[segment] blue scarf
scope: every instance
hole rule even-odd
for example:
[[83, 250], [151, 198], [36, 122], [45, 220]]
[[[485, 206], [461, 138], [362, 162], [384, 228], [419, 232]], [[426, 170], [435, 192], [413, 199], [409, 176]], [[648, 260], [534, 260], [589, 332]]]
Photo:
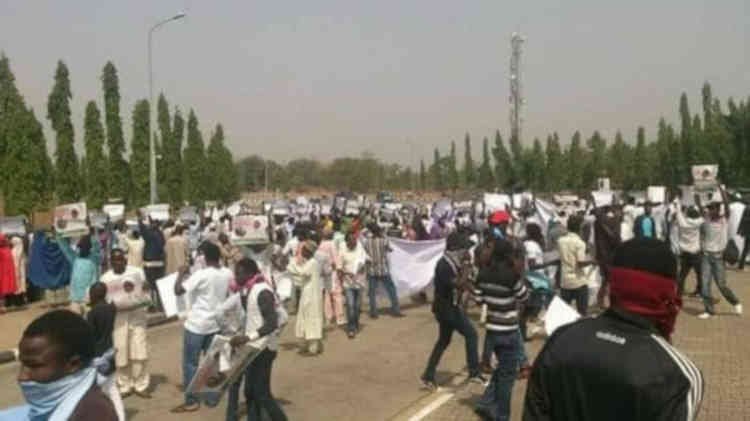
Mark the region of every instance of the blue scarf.
[[68, 420], [82, 398], [94, 384], [98, 371], [92, 367], [88, 367], [50, 383], [42, 383], [30, 381], [18, 382], [29, 408], [28, 415], [28, 421], [64, 421]]

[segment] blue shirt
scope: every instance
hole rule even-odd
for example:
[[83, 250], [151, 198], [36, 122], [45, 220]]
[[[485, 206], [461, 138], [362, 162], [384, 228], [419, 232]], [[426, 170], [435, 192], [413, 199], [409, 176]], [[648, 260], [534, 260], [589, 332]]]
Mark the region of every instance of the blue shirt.
[[71, 266], [70, 299], [74, 302], [81, 302], [85, 300], [89, 287], [99, 279], [100, 259], [100, 244], [98, 240], [98, 232], [92, 236], [91, 241], [92, 244], [90, 253], [88, 257], [80, 257], [71, 247], [68, 239], [58, 237], [58, 242], [61, 250]]
[[642, 223], [641, 227], [642, 229], [643, 237], [648, 238], [653, 238], [655, 237], [654, 232], [654, 228], [653, 219], [650, 217], [645, 217], [642, 219]]

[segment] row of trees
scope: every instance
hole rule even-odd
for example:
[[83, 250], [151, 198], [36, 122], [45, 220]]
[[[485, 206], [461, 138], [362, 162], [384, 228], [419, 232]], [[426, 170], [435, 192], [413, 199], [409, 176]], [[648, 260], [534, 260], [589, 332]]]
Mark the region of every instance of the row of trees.
[[[68, 69], [64, 62], [58, 61], [53, 84], [47, 103], [47, 116], [55, 136], [54, 163], [48, 154], [45, 136], [41, 124], [16, 87], [8, 58], [0, 54], [0, 169], [0, 178], [6, 214], [28, 214], [37, 209], [44, 209], [55, 203], [65, 203], [85, 200], [91, 208], [98, 208], [110, 199], [120, 199], [132, 206], [142, 206], [149, 201], [149, 161], [150, 103], [144, 99], [137, 101], [132, 112], [132, 132], [128, 157], [120, 112], [119, 80], [115, 66], [109, 61], [104, 66], [101, 77], [104, 105], [104, 117], [93, 99], [86, 104], [84, 120], [83, 153], [79, 160], [75, 145], [76, 140], [71, 115], [72, 92]], [[195, 111], [189, 111], [186, 125], [179, 107], [171, 116], [169, 104], [164, 96], [160, 94], [157, 105], [157, 126], [155, 130], [159, 198], [178, 207], [185, 202], [199, 203], [205, 200], [230, 201], [238, 195], [237, 175], [231, 153], [225, 145], [223, 127], [217, 123], [206, 148]]]
[[555, 192], [563, 190], [584, 191], [594, 188], [598, 177], [609, 177], [614, 189], [638, 190], [650, 185], [665, 185], [671, 187], [691, 183], [690, 167], [697, 164], [719, 164], [721, 180], [732, 186], [750, 186], [750, 97], [738, 104], [729, 98], [726, 113], [722, 108], [719, 100], [713, 97], [710, 86], [707, 82], [702, 89], [703, 116], [691, 115], [686, 94], [682, 94], [679, 102], [680, 126], [678, 131], [663, 119], [659, 120], [655, 139], [648, 141], [644, 127], [638, 127], [636, 142], [627, 142], [618, 130], [610, 144], [597, 130], [585, 141], [580, 132], [576, 131], [567, 146], [563, 146], [557, 133], [549, 134], [544, 144], [537, 137], [530, 147], [523, 147], [517, 139], [511, 138], [506, 146], [499, 131], [494, 135], [494, 146], [490, 149], [489, 138], [483, 138], [483, 151], [481, 163], [477, 166], [471, 157], [471, 140], [468, 133], [465, 137], [465, 154], [463, 168], [458, 170], [455, 141], [451, 145], [450, 153], [444, 157], [436, 147], [432, 165], [428, 168], [422, 163], [419, 176], [419, 187], [442, 190], [457, 189], [509, 189], [520, 186], [543, 192]]

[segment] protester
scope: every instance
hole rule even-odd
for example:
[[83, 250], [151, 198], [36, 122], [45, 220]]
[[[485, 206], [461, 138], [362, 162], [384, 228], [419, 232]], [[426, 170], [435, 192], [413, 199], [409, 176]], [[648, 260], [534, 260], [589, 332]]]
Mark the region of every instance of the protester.
[[[15, 280], [16, 288], [14, 294], [15, 298], [20, 305], [25, 305], [28, 299], [27, 294], [27, 271], [26, 269], [27, 263], [24, 240], [21, 236], [15, 235], [10, 237], [11, 251], [15, 273]], [[1, 292], [0, 297], [2, 297]], [[0, 307], [2, 307], [1, 302]]]
[[6, 313], [5, 301], [8, 296], [15, 294], [16, 290], [16, 271], [12, 252], [10, 246], [10, 244], [4, 234], [0, 233], [0, 314]]
[[343, 287], [340, 279], [335, 272], [338, 256], [337, 248], [333, 241], [333, 231], [324, 227], [322, 235], [322, 240], [316, 251], [315, 256], [320, 268], [320, 275], [324, 290], [323, 294], [325, 322], [332, 325], [343, 326], [346, 322], [344, 315], [343, 296]]
[[138, 215], [138, 221], [140, 234], [144, 241], [143, 256], [143, 266], [145, 275], [150, 287], [153, 304], [149, 311], [162, 311], [162, 305], [156, 285], [156, 281], [165, 276], [165, 258], [164, 249], [165, 241], [164, 236], [159, 227], [159, 221], [152, 219], [149, 215], [149, 225], [144, 224], [142, 215], [139, 210]]
[[365, 269], [365, 263], [367, 256], [362, 246], [357, 240], [353, 232], [346, 233], [345, 244], [338, 250], [337, 276], [342, 280], [346, 302], [347, 316], [347, 335], [352, 340], [360, 330], [359, 318], [361, 310], [361, 292], [364, 287]]
[[222, 258], [223, 265], [233, 271], [235, 265], [243, 256], [240, 248], [231, 243], [229, 236], [223, 232], [218, 235], [218, 240]]
[[601, 276], [601, 285], [597, 295], [597, 304], [601, 309], [605, 308], [605, 299], [608, 295], [608, 270], [612, 262], [614, 252], [621, 242], [620, 229], [622, 222], [622, 217], [614, 206], [606, 206], [595, 209], [594, 214], [596, 219], [594, 225], [595, 256], [598, 264]]
[[109, 300], [116, 306], [117, 314], [114, 330], [114, 344], [117, 351], [115, 360], [118, 370], [118, 376], [117, 383], [121, 394], [126, 397], [133, 393], [142, 398], [149, 399], [150, 395], [148, 391], [150, 383], [150, 377], [147, 369], [148, 351], [147, 326], [147, 316], [146, 309], [150, 302], [149, 290], [151, 286], [145, 281], [145, 276], [142, 269], [127, 265], [124, 252], [118, 249], [113, 249], [110, 259], [112, 268], [102, 276], [101, 282], [107, 286]]
[[741, 217], [740, 223], [737, 232], [737, 234], [743, 237], [744, 241], [744, 245], [743, 249], [740, 254], [740, 257], [738, 267], [739, 271], [743, 271], [750, 251], [750, 206], [746, 202], [745, 208]]
[[[707, 319], [715, 315], [713, 299], [711, 293], [711, 282], [715, 281], [722, 295], [733, 307], [735, 313], [740, 316], [743, 311], [742, 304], [727, 284], [725, 265], [723, 255], [728, 243], [728, 223], [730, 210], [725, 191], [721, 189], [722, 201], [713, 200], [708, 206], [706, 218], [702, 226], [702, 248], [703, 252], [701, 270], [701, 293], [705, 309], [706, 310], [697, 317], [701, 319]], [[696, 196], [697, 204], [701, 206], [700, 198]], [[721, 210], [722, 204], [726, 213], [722, 214]]]
[[64, 305], [69, 297], [67, 286], [70, 281], [71, 266], [63, 255], [60, 245], [52, 235], [40, 230], [35, 232], [30, 249], [28, 271], [28, 276], [31, 284], [44, 290], [44, 302], [43, 307], [52, 307]]
[[435, 296], [432, 309], [439, 326], [439, 336], [430, 355], [427, 366], [421, 378], [423, 386], [431, 390], [436, 390], [435, 372], [443, 353], [450, 343], [454, 330], [464, 337], [467, 366], [469, 371], [469, 382], [483, 384], [487, 381], [480, 375], [477, 345], [477, 333], [458, 301], [463, 289], [469, 287], [463, 283], [461, 270], [463, 260], [473, 244], [463, 233], [454, 232], [447, 238], [446, 251], [444, 255], [437, 263], [434, 276]]
[[143, 268], [143, 252], [145, 247], [145, 243], [138, 230], [133, 230], [130, 235], [127, 239], [127, 260], [131, 266], [141, 268]]
[[635, 219], [633, 234], [635, 238], [657, 238], [657, 226], [653, 216], [652, 215], [652, 202], [646, 202], [644, 206], [644, 213]]
[[386, 238], [385, 238], [381, 227], [376, 224], [372, 224], [371, 231], [373, 235], [367, 242], [365, 246], [365, 252], [368, 258], [366, 264], [368, 283], [368, 293], [370, 317], [374, 319], [378, 317], [376, 295], [378, 283], [382, 283], [391, 302], [390, 314], [394, 317], [404, 317], [400, 309], [396, 287], [391, 276], [387, 256], [391, 249]]
[[99, 279], [100, 261], [101, 254], [99, 241], [96, 240], [98, 230], [94, 229], [93, 237], [91, 234], [83, 236], [77, 243], [77, 252], [71, 248], [69, 239], [63, 237], [57, 232], [57, 241], [64, 256], [71, 266], [70, 291], [70, 306], [71, 310], [81, 315], [85, 313], [85, 303], [89, 287]]
[[518, 372], [523, 345], [518, 334], [519, 327], [518, 306], [528, 299], [528, 291], [521, 276], [524, 266], [523, 255], [515, 252], [510, 242], [502, 239], [495, 240], [491, 264], [480, 271], [477, 280], [479, 288], [478, 301], [488, 303], [488, 317], [485, 327], [487, 331], [487, 339], [498, 361], [498, 367], [494, 370], [490, 383], [475, 409], [482, 418], [492, 420], [508, 420], [510, 416], [510, 406], [512, 389]]
[[100, 282], [95, 282], [89, 290], [89, 300], [91, 309], [85, 317], [93, 329], [95, 342], [95, 354], [94, 365], [98, 370], [97, 383], [101, 389], [110, 399], [120, 421], [125, 421], [125, 412], [115, 376], [115, 350], [113, 346], [113, 333], [117, 309], [114, 304], [107, 302], [107, 286]]
[[[520, 320], [520, 328], [522, 337], [525, 341], [530, 339], [527, 333], [527, 322], [531, 319], [538, 317], [541, 310], [547, 307], [553, 295], [553, 291], [552, 284], [543, 269], [545, 267], [544, 256], [545, 241], [541, 229], [537, 223], [528, 223], [526, 226], [526, 239], [523, 243], [525, 251], [526, 265], [527, 269], [525, 276], [529, 293], [529, 298], [526, 303], [522, 306]], [[538, 326], [534, 326], [531, 331], [532, 336], [542, 328]]]
[[221, 267], [220, 261], [221, 257], [219, 247], [212, 243], [207, 241], [200, 246], [205, 258], [206, 267], [191, 274], [189, 268], [185, 267], [180, 270], [174, 288], [175, 295], [180, 296], [187, 294], [191, 303], [184, 326], [183, 355], [183, 387], [185, 391], [185, 402], [170, 411], [174, 413], [193, 412], [200, 408], [200, 402], [189, 393], [188, 387], [196, 372], [201, 352], [207, 351], [216, 333], [220, 330], [214, 314], [219, 305], [224, 302], [228, 294], [229, 285], [233, 275], [229, 269]]
[[272, 396], [270, 386], [272, 366], [278, 351], [278, 330], [281, 323], [276, 309], [281, 306], [272, 289], [254, 261], [246, 257], [237, 262], [235, 269], [235, 281], [241, 288], [238, 292], [229, 297], [219, 309], [219, 314], [234, 311], [244, 314], [244, 327], [240, 333], [231, 339], [231, 346], [235, 348], [247, 345], [260, 350], [260, 354], [248, 365], [243, 376], [230, 386], [226, 417], [226, 421], [236, 421], [240, 386], [244, 376], [244, 391], [248, 420], [261, 420], [261, 410], [266, 412], [273, 421], [287, 419], [281, 408]]
[[691, 269], [694, 271], [696, 278], [696, 287], [691, 295], [696, 296], [700, 295], [702, 253], [701, 252], [701, 231], [704, 221], [697, 208], [693, 206], [689, 207], [684, 213], [678, 199], [676, 199], [674, 208], [675, 212], [674, 218], [678, 229], [678, 240], [680, 255], [679, 254], [680, 271], [678, 277], [678, 288], [681, 296], [684, 292], [685, 281]]
[[595, 264], [594, 262], [589, 260], [586, 253], [586, 245], [580, 236], [581, 225], [582, 221], [580, 216], [572, 215], [568, 219], [567, 226], [568, 232], [558, 239], [558, 246], [561, 262], [561, 287], [560, 292], [561, 298], [569, 304], [575, 301], [578, 313], [584, 317], [587, 313], [589, 298], [589, 293], [588, 278], [584, 272], [585, 267]]
[[547, 342], [537, 358], [527, 389], [523, 417], [524, 421], [545, 420], [695, 420], [700, 406], [704, 389], [703, 377], [697, 367], [669, 342], [681, 304], [676, 278], [676, 262], [667, 244], [653, 239], [642, 238], [626, 242], [617, 249], [610, 273], [610, 308], [597, 318], [585, 318], [557, 329]]
[[91, 326], [80, 316], [68, 310], [55, 310], [44, 314], [30, 323], [23, 333], [18, 349], [20, 368], [17, 379], [27, 405], [0, 412], [0, 419], [67, 421], [118, 421], [118, 416], [111, 401], [96, 384], [97, 370], [91, 364], [95, 356], [95, 338]]
[[184, 227], [181, 225], [176, 225], [165, 245], [165, 254], [166, 260], [165, 275], [169, 275], [178, 272], [179, 268], [186, 266], [190, 260], [190, 252], [188, 242], [184, 235]]
[[313, 258], [317, 247], [313, 241], [307, 241], [301, 245], [301, 255], [290, 260], [287, 270], [301, 289], [299, 304], [296, 321], [295, 334], [297, 338], [303, 339], [305, 343], [300, 353], [310, 355], [316, 355], [322, 353], [323, 320], [322, 297], [322, 285], [320, 279], [320, 271], [317, 261]]

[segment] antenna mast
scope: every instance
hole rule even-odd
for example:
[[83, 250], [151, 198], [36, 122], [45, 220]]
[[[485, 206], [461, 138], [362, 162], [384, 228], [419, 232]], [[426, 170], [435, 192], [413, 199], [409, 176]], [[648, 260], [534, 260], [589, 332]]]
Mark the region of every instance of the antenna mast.
[[511, 34], [511, 50], [510, 73], [510, 114], [511, 138], [516, 138], [521, 145], [522, 123], [522, 107], [524, 103], [522, 92], [521, 69], [521, 61], [522, 45], [526, 39], [516, 31]]

